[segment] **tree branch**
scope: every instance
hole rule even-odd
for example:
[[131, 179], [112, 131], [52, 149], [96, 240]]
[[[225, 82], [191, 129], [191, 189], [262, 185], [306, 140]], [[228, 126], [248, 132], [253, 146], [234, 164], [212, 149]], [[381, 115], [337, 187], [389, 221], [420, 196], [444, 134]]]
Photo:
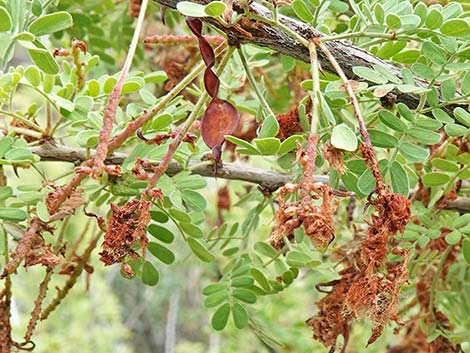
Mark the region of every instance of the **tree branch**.
[[[243, 181], [260, 185], [264, 189], [271, 192], [275, 191], [280, 187], [293, 180], [295, 176], [291, 174], [280, 173], [252, 167], [241, 163], [225, 163], [222, 167], [217, 169], [216, 178]], [[31, 151], [41, 157], [41, 161], [56, 161], [71, 162], [77, 165], [88, 159], [87, 150], [82, 148], [73, 148], [61, 145], [55, 145], [49, 142], [42, 144], [42, 145], [31, 147]], [[470, 213], [470, 198], [462, 197], [448, 203], [446, 209], [458, 211], [464, 213]], [[214, 170], [212, 165], [204, 165], [196, 166], [197, 162], [193, 162], [188, 165], [192, 173], [206, 177], [213, 177]], [[115, 152], [104, 161], [108, 164], [121, 165], [128, 156], [123, 153], [119, 153]], [[166, 172], [167, 175], [172, 176], [186, 169], [174, 161], [171, 161]], [[317, 175], [313, 177], [314, 182], [319, 182], [328, 183], [329, 178], [325, 175]], [[93, 150], [91, 153], [93, 155], [97, 152]]]
[[[308, 63], [310, 62], [309, 51], [307, 47], [276, 26], [256, 20], [248, 19], [245, 15], [237, 24], [225, 27], [224, 25], [212, 18], [201, 18], [206, 22], [210, 23], [219, 29], [227, 35], [231, 44], [254, 44], [272, 49], [278, 52]], [[337, 60], [341, 68], [349, 79], [365, 81], [354, 74], [353, 67], [358, 66], [372, 67], [374, 65], [379, 65], [398, 78], [402, 79], [401, 66], [391, 64], [377, 57], [345, 40], [331, 40], [323, 43]], [[279, 14], [278, 19], [281, 24], [307, 40], [314, 37], [324, 37], [324, 35], [310, 25]], [[249, 5], [250, 14], [268, 19], [273, 19], [269, 9], [255, 2], [250, 3], [244, 7], [243, 3], [247, 3], [247, 0], [233, 0], [233, 9], [242, 15]], [[417, 107], [420, 99], [419, 95], [411, 93], [403, 93], [396, 89], [383, 98], [386, 102], [402, 102], [412, 109]], [[319, 59], [322, 69], [334, 73], [336, 72], [324, 54], [319, 53]], [[176, 4], [181, 0], [153, 0], [156, 2], [167, 7], [176, 8]], [[416, 85], [422, 88], [428, 88], [428, 81], [415, 77]], [[451, 115], [456, 105], [446, 105], [441, 108]], [[208, 3], [210, 0], [195, 0], [196, 3]]]

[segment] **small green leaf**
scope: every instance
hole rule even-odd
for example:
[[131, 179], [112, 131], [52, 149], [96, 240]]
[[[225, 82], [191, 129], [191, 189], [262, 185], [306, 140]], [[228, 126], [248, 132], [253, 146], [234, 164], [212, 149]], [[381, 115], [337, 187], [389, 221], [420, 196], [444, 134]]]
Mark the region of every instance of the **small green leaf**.
[[148, 245], [148, 249], [151, 254], [161, 261], [166, 264], [170, 264], [174, 262], [175, 260], [175, 256], [172, 251], [171, 251], [165, 247], [155, 242], [150, 242]]
[[278, 154], [284, 154], [290, 152], [296, 148], [297, 146], [297, 142], [301, 142], [303, 140], [303, 136], [299, 135], [294, 135], [290, 136], [282, 142], [278, 152]]
[[14, 142], [13, 138], [9, 136], [1, 138], [0, 139], [0, 158], [3, 158], [6, 152], [9, 151]]
[[40, 16], [43, 10], [42, 5], [40, 0], [33, 0], [31, 6], [31, 12], [32, 12], [34, 16]]
[[227, 299], [228, 295], [226, 288], [222, 291], [213, 292], [215, 293], [208, 295], [204, 302], [204, 306], [207, 308], [211, 308], [219, 305]]
[[405, 64], [411, 64], [415, 62], [420, 55], [420, 51], [416, 49], [406, 49], [408, 50], [403, 50], [394, 55], [392, 58], [394, 61]]
[[457, 120], [468, 127], [470, 127], [470, 113], [466, 110], [460, 107], [456, 107], [458, 108], [454, 109], [454, 115]]
[[41, 74], [39, 70], [36, 66], [28, 66], [25, 70], [24, 75], [29, 82], [34, 86], [37, 87], [41, 82]]
[[289, 266], [296, 267], [302, 267], [306, 265], [311, 259], [306, 253], [294, 250], [287, 253], [286, 261]]
[[145, 75], [144, 76], [145, 83], [157, 83], [155, 84], [161, 83], [166, 81], [168, 77], [165, 71], [159, 70], [161, 71], [156, 71], [149, 73]]
[[36, 212], [38, 216], [41, 221], [46, 222], [48, 221], [50, 217], [47, 206], [46, 205], [43, 201], [41, 201], [37, 203], [36, 208]]
[[169, 219], [169, 218], [164, 212], [155, 210], [150, 211], [150, 212], [152, 220], [153, 220], [159, 223], [166, 223]]
[[0, 208], [0, 219], [2, 219], [10, 221], [22, 221], [26, 219], [27, 215], [25, 211], [21, 209], [11, 208]]
[[72, 26], [73, 22], [72, 16], [67, 12], [62, 11], [45, 15], [38, 18], [31, 23], [28, 29], [30, 32], [37, 36], [40, 36], [56, 32], [61, 31]]
[[470, 27], [466, 20], [460, 19], [451, 19], [446, 21], [441, 25], [440, 30], [443, 34], [455, 37], [464, 37], [468, 36], [470, 32]]
[[45, 49], [41, 49], [28, 49], [28, 53], [32, 61], [36, 64], [39, 69], [45, 73], [54, 75], [59, 73], [59, 67], [57, 63], [50, 53]]
[[[375, 186], [376, 182], [375, 178], [370, 170], [365, 170], [360, 176], [357, 180], [357, 187], [360, 193], [364, 195], [369, 195], [373, 190]], [[353, 191], [355, 191], [351, 184], [351, 186], [347, 188]], [[343, 181], [347, 179], [342, 179]]]
[[171, 208], [169, 211], [170, 215], [174, 218], [180, 222], [185, 222], [189, 223], [191, 222], [191, 218], [187, 213], [174, 208]]
[[168, 230], [168, 229], [156, 224], [150, 224], [148, 227], [148, 232], [157, 239], [165, 243], [169, 243], [173, 242], [174, 238], [174, 236], [172, 232]]
[[435, 9], [431, 9], [427, 15], [425, 23], [427, 28], [433, 30], [438, 28], [442, 25], [443, 21], [443, 17], [441, 13], [438, 9], [434, 8]]
[[3, 7], [0, 7], [0, 32], [4, 32], [9, 31], [12, 27], [12, 20], [10, 15], [7, 10]]
[[455, 245], [459, 243], [462, 237], [462, 235], [460, 231], [458, 230], [453, 230], [453, 231], [445, 236], [445, 238], [446, 242], [450, 245]]
[[202, 293], [204, 294], [202, 295], [208, 296], [214, 293], [222, 291], [226, 291], [227, 287], [227, 283], [225, 282], [219, 282], [208, 285], [204, 288]]
[[156, 286], [159, 280], [159, 273], [157, 269], [155, 268], [153, 264], [148, 261], [145, 261], [142, 267], [141, 278], [143, 283], [150, 286]]
[[170, 114], [166, 113], [165, 113], [158, 115], [152, 122], [152, 128], [157, 131], [163, 130], [163, 129], [167, 127], [173, 122], [173, 118]]
[[7, 186], [3, 186], [1, 187], [0, 188], [0, 202], [1, 202], [7, 199], [13, 195], [13, 190], [11, 187]]
[[227, 135], [226, 134], [225, 139], [228, 141], [238, 146], [240, 146], [250, 151], [252, 153], [250, 154], [258, 155], [262, 153], [254, 146], [248, 142], [246, 141], [233, 136]]
[[259, 270], [255, 268], [251, 268], [250, 272], [252, 276], [264, 290], [268, 291], [270, 288], [269, 282], [264, 274]]
[[354, 133], [346, 124], [342, 123], [342, 124], [335, 126], [332, 132], [331, 140], [331, 144], [336, 148], [348, 151], [354, 151], [357, 149], [358, 143], [356, 135]]
[[398, 118], [391, 112], [387, 110], [383, 109], [383, 110], [379, 111], [378, 115], [381, 121], [387, 126], [394, 130], [402, 132], [405, 132], [408, 128], [406, 124]]
[[144, 86], [145, 82], [141, 77], [133, 77], [128, 79], [124, 82], [124, 83], [122, 87], [122, 94], [126, 94], [136, 92], [142, 88]]
[[420, 62], [419, 62], [412, 64], [411, 69], [414, 74], [418, 76], [427, 80], [432, 80], [435, 76], [435, 74], [432, 68]]
[[438, 158], [434, 158], [431, 163], [432, 163], [433, 167], [434, 167], [443, 171], [454, 172], [454, 173], [459, 171], [459, 166], [454, 162], [449, 160]]
[[268, 244], [264, 242], [258, 242], [254, 244], [254, 250], [260, 254], [271, 258], [275, 257], [277, 255], [277, 251], [271, 246]]
[[446, 124], [444, 128], [445, 133], [450, 136], [453, 137], [455, 137], [464, 136], [468, 134], [468, 129], [463, 126], [456, 124]]
[[442, 126], [443, 124], [439, 121], [434, 119], [428, 118], [420, 118], [416, 120], [416, 126], [419, 127], [429, 130], [434, 131], [439, 130]]
[[389, 13], [386, 17], [386, 24], [392, 29], [399, 29], [401, 26], [401, 22], [400, 17], [393, 13]]
[[225, 303], [217, 309], [217, 310], [212, 317], [211, 322], [212, 326], [215, 330], [219, 331], [224, 329], [227, 323], [229, 317], [230, 311], [230, 305], [227, 303]]
[[397, 161], [393, 161], [390, 168], [390, 173], [392, 186], [394, 193], [399, 193], [407, 197], [408, 197], [409, 193], [409, 181], [408, 176], [405, 170], [401, 164]]
[[182, 1], [177, 3], [176, 7], [179, 12], [183, 15], [190, 17], [206, 17], [208, 16], [205, 11], [205, 7], [206, 6], [195, 3], [188, 1]]
[[21, 147], [15, 147], [6, 152], [4, 158], [5, 159], [12, 162], [19, 162], [31, 160], [33, 159], [33, 155], [31, 151], [27, 148]]
[[226, 9], [227, 8], [225, 3], [221, 1], [212, 1], [206, 5], [204, 9], [205, 13], [209, 16], [214, 17], [218, 17], [223, 14]]
[[201, 260], [205, 262], [211, 262], [215, 259], [215, 255], [208, 250], [198, 239], [192, 237], [188, 237], [187, 240], [188, 244], [196, 256]]
[[246, 327], [248, 324], [248, 314], [245, 308], [239, 303], [235, 303], [232, 309], [233, 320], [235, 325], [238, 329], [242, 329]]
[[353, 72], [358, 76], [368, 81], [378, 84], [384, 84], [388, 82], [388, 79], [387, 79], [374, 70], [370, 68], [361, 66], [356, 66], [358, 67], [353, 67]]
[[253, 278], [252, 278], [248, 276], [244, 276], [242, 277], [238, 277], [234, 279], [233, 279], [231, 283], [233, 287], [246, 287], [252, 285], [254, 281]]
[[418, 163], [423, 162], [427, 160], [429, 156], [429, 151], [426, 149], [417, 145], [406, 142], [402, 142], [399, 147], [399, 150], [402, 155], [410, 162], [414, 163]]
[[443, 123], [453, 123], [454, 121], [446, 112], [441, 109], [437, 108], [432, 110], [432, 113], [435, 119]]
[[470, 241], [469, 239], [465, 239], [463, 242], [462, 247], [462, 252], [465, 259], [468, 264], [470, 264]]
[[97, 80], [93, 79], [89, 81], [87, 85], [87, 94], [90, 96], [95, 97], [99, 95], [100, 90], [100, 86]]
[[294, 0], [291, 5], [295, 13], [299, 18], [301, 20], [308, 23], [313, 21], [313, 16], [309, 9], [307, 7], [302, 0]]
[[455, 228], [461, 228], [470, 224], [470, 214], [467, 213], [456, 218], [452, 224], [452, 227]]
[[107, 78], [106, 79], [103, 85], [103, 91], [105, 94], [109, 94], [114, 88], [117, 82], [117, 80], [115, 77], [111, 76]]
[[279, 150], [281, 144], [279, 139], [271, 137], [267, 138], [258, 139], [260, 138], [258, 138], [253, 140], [257, 148], [261, 153], [263, 155], [272, 155], [276, 154]]
[[443, 185], [449, 182], [450, 178], [450, 176], [446, 174], [434, 172], [430, 172], [423, 176], [423, 182], [425, 186], [430, 186], [428, 187]]
[[241, 288], [233, 289], [232, 296], [246, 303], [251, 304], [255, 303], [256, 301], [256, 294], [250, 290]]
[[414, 128], [413, 128], [408, 131], [408, 135], [413, 138], [420, 143], [422, 143], [428, 145], [433, 145], [437, 143], [441, 140], [441, 136], [437, 133], [426, 129], [416, 127]]
[[269, 115], [269, 116], [265, 118], [261, 127], [258, 134], [258, 138], [260, 138], [275, 137], [277, 134], [279, 130], [279, 124], [277, 120], [273, 115]]
[[181, 192], [182, 199], [186, 202], [189, 207], [195, 211], [200, 212], [204, 211], [207, 207], [207, 202], [204, 196], [203, 196], [199, 193], [195, 191], [187, 189], [186, 189]]
[[369, 133], [372, 143], [375, 147], [388, 148], [393, 148], [398, 146], [398, 140], [396, 137], [379, 130], [371, 129], [369, 129]]
[[421, 50], [424, 56], [427, 57], [430, 61], [435, 63], [439, 65], [444, 65], [447, 61], [445, 53], [440, 47], [433, 43], [429, 41], [427, 41], [422, 44]]
[[456, 83], [454, 79], [448, 79], [441, 82], [441, 93], [444, 99], [448, 101], [450, 101], [454, 99], [456, 92]]
[[183, 232], [192, 237], [201, 238], [203, 235], [203, 233], [201, 229], [196, 225], [190, 222], [181, 222], [179, 223], [181, 230], [182, 228]]

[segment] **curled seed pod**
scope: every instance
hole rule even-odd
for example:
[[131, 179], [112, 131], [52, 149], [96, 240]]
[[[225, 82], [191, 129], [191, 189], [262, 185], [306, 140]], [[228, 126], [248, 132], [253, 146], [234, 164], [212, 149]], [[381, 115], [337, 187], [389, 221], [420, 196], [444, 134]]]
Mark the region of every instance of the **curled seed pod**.
[[212, 98], [205, 112], [201, 122], [201, 134], [205, 143], [212, 151], [216, 163], [220, 162], [221, 154], [221, 149], [225, 140], [224, 136], [233, 133], [237, 127], [239, 119], [239, 114], [235, 107], [227, 101], [217, 98], [220, 84], [220, 80], [212, 69], [215, 63], [215, 57], [213, 49], [208, 42], [202, 35], [202, 23], [198, 18], [188, 17], [186, 19], [187, 25], [197, 38], [201, 55], [206, 65], [206, 69], [204, 75], [204, 82], [206, 91]]

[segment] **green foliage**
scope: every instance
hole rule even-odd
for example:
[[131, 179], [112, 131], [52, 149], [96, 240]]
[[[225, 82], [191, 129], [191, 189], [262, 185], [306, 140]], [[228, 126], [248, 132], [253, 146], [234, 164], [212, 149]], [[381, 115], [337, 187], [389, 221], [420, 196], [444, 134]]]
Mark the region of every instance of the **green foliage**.
[[[198, 282], [192, 287], [185, 287], [191, 294], [187, 311], [199, 313], [177, 322], [187, 330], [196, 329], [202, 343], [212, 328], [220, 333], [228, 352], [267, 345], [295, 352], [322, 351], [304, 325], [307, 310], [314, 313], [313, 303], [324, 295], [314, 287], [340, 279], [343, 262], [357, 246], [357, 233], [367, 226], [365, 213], [377, 181], [358, 148], [364, 142], [344, 85], [335, 73], [321, 72], [316, 174], [327, 176], [332, 188], [355, 193], [356, 209], [345, 199], [337, 202], [335, 215], [336, 239], [327, 249], [316, 249], [302, 228], [297, 228], [284, 249], [276, 250], [267, 241], [278, 209], [277, 192], [263, 188], [262, 193], [242, 181], [234, 181], [210, 180], [192, 172], [212, 165], [204, 158], [209, 151], [195, 129], [195, 143], [184, 143], [177, 147], [169, 173], [161, 176], [156, 184], [163, 197], [152, 204], [147, 232], [149, 242], [142, 256], [126, 256], [121, 273], [128, 286], [146, 285], [157, 297], [160, 289], [168, 299], [182, 283]], [[431, 267], [440, 281], [431, 283], [433, 306], [445, 314], [454, 329], [432, 322], [422, 313], [420, 328], [430, 342], [441, 336], [468, 349], [469, 312], [470, 220], [468, 210], [444, 208], [456, 197], [468, 197], [470, 174], [470, 113], [468, 109], [470, 85], [468, 5], [455, 2], [428, 5], [419, 1], [315, 1], [293, 0], [291, 4], [271, 9], [273, 17], [283, 14], [314, 26], [326, 34], [325, 41], [348, 38], [356, 46], [396, 65], [396, 69], [377, 60], [368, 66], [353, 66], [350, 83], [358, 99], [385, 183], [390, 190], [412, 200], [412, 221], [389, 242], [410, 251], [409, 271], [410, 283], [401, 291], [403, 309], [411, 302], [421, 275]], [[80, 150], [87, 157], [97, 148], [110, 93], [115, 89], [136, 23], [128, 14], [127, 2], [0, 0], [0, 115], [3, 125], [0, 146], [0, 205], [2, 269], [34, 217], [60, 231], [65, 221], [56, 218], [48, 205], [49, 195], [69, 181], [76, 165], [47, 162], [48, 156], [40, 157], [37, 147], [48, 141]], [[197, 73], [189, 79], [183, 94], [170, 90], [198, 64], [184, 45], [146, 48], [139, 44], [130, 73], [125, 79], [110, 136], [120, 136], [145, 113], [159, 108], [154, 117], [141, 127], [141, 135], [149, 140], [154, 136], [163, 136], [160, 144], [150, 144], [130, 134], [116, 152], [122, 163], [122, 175], [103, 174], [96, 178], [87, 178], [79, 188], [84, 204], [71, 211], [63, 207], [64, 216], [84, 224], [83, 208], [109, 221], [109, 204], [124, 205], [129, 199], [142, 199], [150, 181], [138, 175], [135, 168], [137, 159], [159, 164], [190, 113], [195, 111], [203, 93]], [[224, 151], [223, 162], [241, 157], [240, 171], [249, 166], [301, 177], [303, 168], [296, 161], [295, 149], [306, 146], [311, 125], [310, 96], [314, 87], [309, 66], [293, 58], [247, 42], [242, 48], [254, 83], [247, 74], [239, 53], [231, 56], [220, 74], [220, 96], [233, 103], [242, 116], [250, 116], [257, 127], [244, 122], [252, 130], [248, 140], [241, 130], [225, 139], [235, 145], [234, 152]], [[236, 25], [244, 13], [230, 15], [225, 2], [215, 1], [205, 5], [184, 1], [160, 14], [155, 3], [147, 12], [148, 30], [166, 34], [162, 15], [173, 34], [185, 32], [183, 16], [206, 18], [226, 29]], [[368, 323], [360, 322], [353, 328], [352, 350], [380, 352], [397, 339], [389, 333], [365, 350]], [[56, 337], [44, 338], [57, 328], [68, 339], [54, 316], [39, 337], [38, 348], [43, 351], [65, 350]], [[299, 129], [285, 137], [286, 126], [276, 117], [295, 106]], [[218, 206], [215, 186], [228, 185], [230, 211]], [[77, 254], [67, 253], [83, 229], [78, 228], [66, 235], [65, 256], [79, 256], [85, 247], [82, 243]], [[100, 302], [93, 306], [110, 309], [117, 330], [125, 336], [113, 297], [110, 307]], [[452, 252], [452, 263], [443, 271], [446, 250], [436, 250], [439, 240]], [[162, 318], [167, 316], [165, 303], [145, 303]], [[53, 248], [59, 232], [44, 235], [44, 241]], [[72, 46], [73, 38], [85, 41], [87, 50]], [[88, 242], [97, 230], [90, 226], [83, 236]], [[99, 264], [95, 264], [102, 283], [108, 279]], [[20, 307], [22, 319], [29, 318], [30, 307]], [[27, 296], [37, 292], [20, 280]], [[79, 311], [78, 304], [65, 303], [73, 314]], [[186, 272], [197, 268], [199, 277], [193, 280]], [[337, 165], [328, 153], [330, 147], [339, 157]], [[133, 243], [132, 250], [141, 255], [141, 248]], [[397, 254], [389, 254], [390, 260], [401, 261]], [[193, 308], [200, 300], [206, 309]], [[111, 331], [109, 340], [120, 340]], [[111, 349], [100, 343], [101, 352]], [[414, 103], [402, 99], [413, 95]], [[108, 288], [104, 288], [106, 296], [114, 293]], [[295, 192], [288, 200], [299, 200]], [[37, 281], [44, 274], [34, 272]], [[99, 333], [90, 341], [100, 340]]]

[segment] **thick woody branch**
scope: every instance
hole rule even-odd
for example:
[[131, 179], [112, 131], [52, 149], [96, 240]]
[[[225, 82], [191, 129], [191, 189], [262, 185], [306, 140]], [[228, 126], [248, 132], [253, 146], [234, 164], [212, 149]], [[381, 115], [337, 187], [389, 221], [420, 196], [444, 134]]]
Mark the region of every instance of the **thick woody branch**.
[[[204, 21], [212, 24], [227, 35], [231, 44], [240, 44], [249, 43], [269, 48], [302, 61], [309, 63], [310, 61], [308, 48], [297, 40], [276, 26], [256, 20], [250, 19], [245, 16], [237, 24], [226, 27], [212, 18], [203, 18]], [[379, 65], [398, 78], [402, 78], [401, 67], [387, 62], [354, 45], [350, 41], [340, 40], [334, 40], [323, 43], [336, 59], [344, 72], [349, 79], [364, 81], [353, 73], [353, 67], [360, 66], [371, 67], [375, 65]], [[313, 27], [307, 24], [279, 14], [278, 19], [280, 23], [307, 40], [314, 37], [320, 37], [325, 36]], [[247, 0], [233, 0], [233, 9], [239, 13], [244, 13], [248, 5], [250, 14], [268, 19], [272, 19], [269, 9], [255, 2], [245, 5]], [[412, 109], [418, 106], [420, 95], [400, 92], [396, 89], [383, 98], [388, 102], [402, 102]], [[319, 59], [322, 69], [334, 73], [336, 72], [329, 61], [323, 53], [319, 53]], [[162, 5], [173, 8], [181, 0], [153, 0]], [[422, 88], [426, 88], [429, 84], [424, 80], [415, 77], [416, 84]], [[456, 105], [447, 105], [442, 108], [450, 113]], [[210, 0], [196, 0], [197, 3], [206, 3]]]
[[[279, 173], [238, 163], [225, 163], [222, 167], [217, 169], [216, 178], [244, 181], [259, 185], [264, 190], [272, 192], [289, 182], [293, 181], [295, 176], [291, 174]], [[56, 161], [71, 162], [77, 165], [88, 159], [87, 152], [84, 148], [73, 148], [61, 145], [54, 145], [50, 143], [45, 143], [39, 146], [31, 147], [31, 151], [41, 157], [41, 161]], [[462, 197], [448, 203], [446, 209], [454, 210], [464, 213], [470, 213], [470, 198]], [[196, 166], [197, 162], [189, 163], [189, 168], [192, 173], [206, 177], [214, 177], [214, 170], [212, 165], [202, 165]], [[128, 155], [115, 152], [104, 161], [107, 164], [121, 165]], [[186, 169], [175, 161], [171, 161], [166, 172], [167, 175], [172, 176]], [[328, 183], [329, 178], [325, 175], [317, 175], [313, 177], [314, 182], [319, 182]], [[96, 152], [92, 150], [92, 155]]]

